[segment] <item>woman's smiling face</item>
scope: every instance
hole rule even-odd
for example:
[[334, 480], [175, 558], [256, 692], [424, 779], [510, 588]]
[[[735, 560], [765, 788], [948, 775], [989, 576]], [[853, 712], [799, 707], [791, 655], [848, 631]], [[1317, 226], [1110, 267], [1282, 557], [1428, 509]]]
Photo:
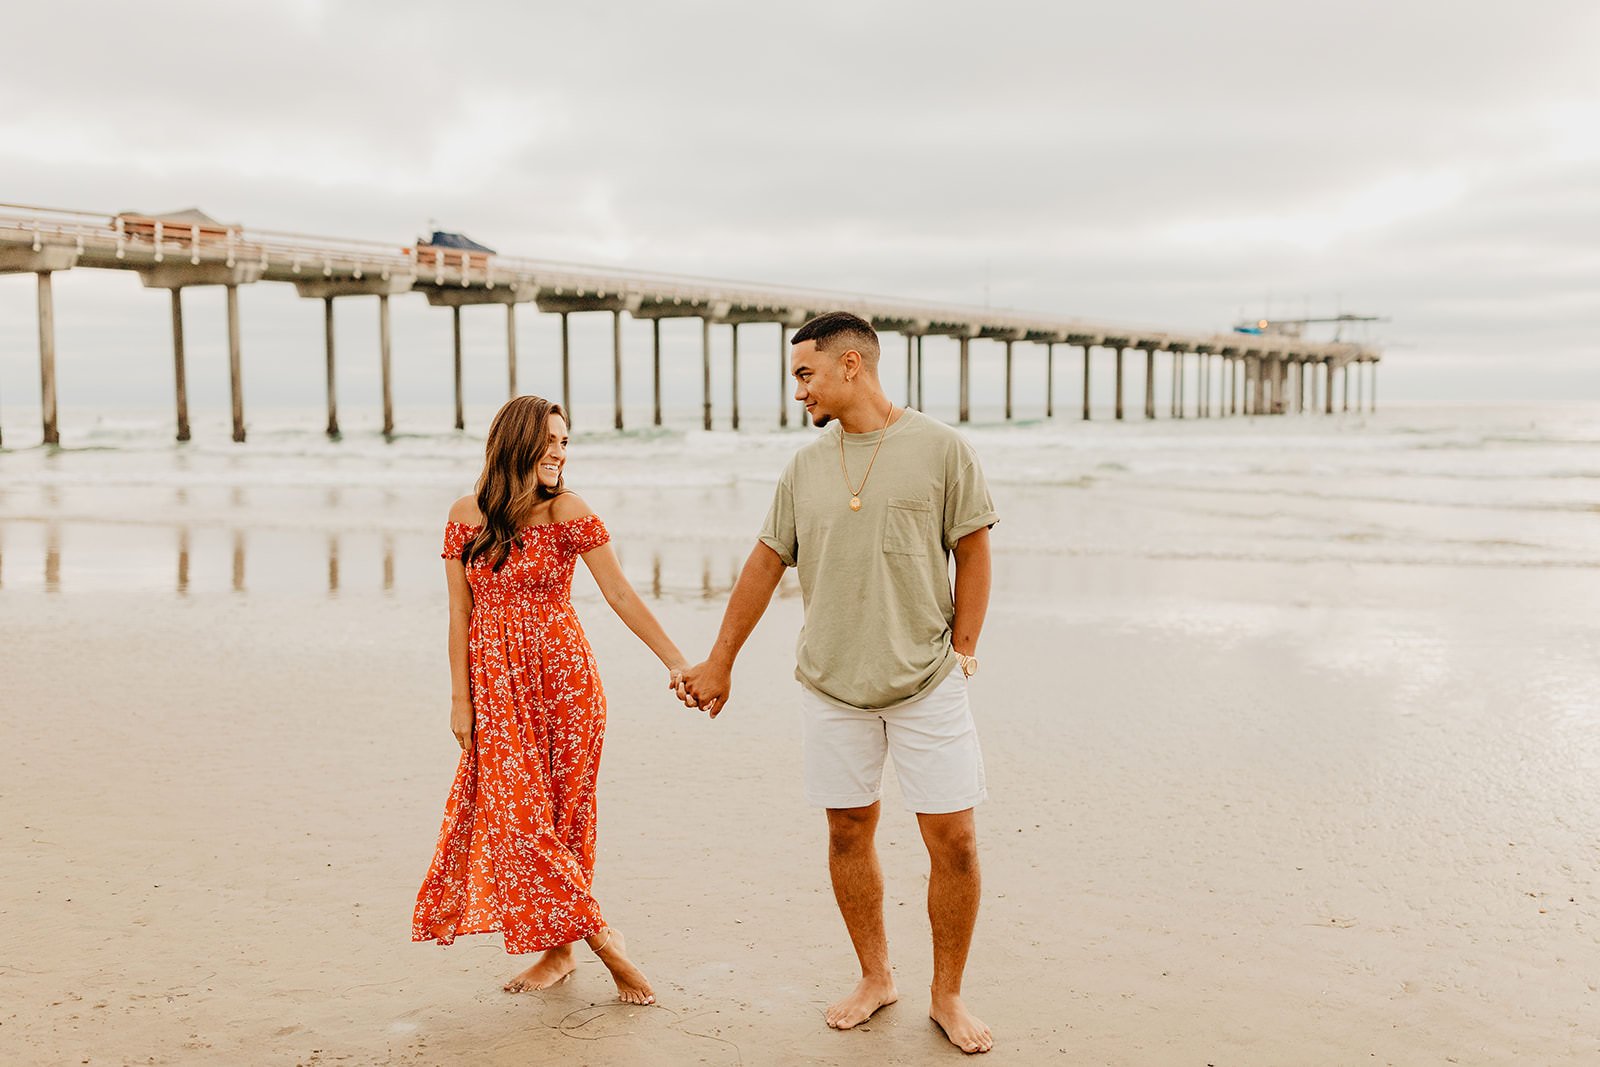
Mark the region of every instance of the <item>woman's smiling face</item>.
[[564, 419], [558, 414], [552, 413], [547, 420], [548, 434], [545, 449], [537, 464], [536, 476], [539, 483], [549, 489], [554, 489], [560, 481], [563, 473], [568, 443], [568, 430]]

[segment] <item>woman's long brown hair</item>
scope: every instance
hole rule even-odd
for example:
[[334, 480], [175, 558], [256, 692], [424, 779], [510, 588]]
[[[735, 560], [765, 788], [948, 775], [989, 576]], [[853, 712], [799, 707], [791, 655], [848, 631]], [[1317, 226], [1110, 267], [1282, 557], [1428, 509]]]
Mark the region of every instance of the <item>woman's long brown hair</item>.
[[476, 487], [476, 502], [485, 519], [482, 527], [463, 549], [461, 560], [466, 566], [479, 556], [490, 558], [493, 570], [498, 571], [514, 546], [521, 546], [519, 523], [537, 501], [550, 500], [564, 492], [564, 484], [559, 479], [554, 489], [545, 487], [537, 478], [537, 467], [549, 446], [549, 416], [558, 415], [571, 426], [563, 407], [540, 397], [525, 394], [508, 401], [496, 414], [486, 439], [485, 464]]

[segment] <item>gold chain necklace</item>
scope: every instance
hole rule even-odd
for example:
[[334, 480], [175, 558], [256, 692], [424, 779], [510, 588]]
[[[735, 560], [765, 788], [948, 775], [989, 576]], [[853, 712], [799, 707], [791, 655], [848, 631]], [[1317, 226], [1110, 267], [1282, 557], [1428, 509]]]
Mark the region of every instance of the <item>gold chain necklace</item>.
[[852, 493], [849, 503], [850, 510], [858, 512], [862, 506], [860, 495], [869, 478], [878, 453], [882, 446], [889, 424], [893, 417], [894, 407], [891, 402], [885, 421], [865, 474], [859, 487], [851, 488], [849, 474], [845, 458], [843, 426], [841, 422], [839, 440], [841, 469], [847, 489]]

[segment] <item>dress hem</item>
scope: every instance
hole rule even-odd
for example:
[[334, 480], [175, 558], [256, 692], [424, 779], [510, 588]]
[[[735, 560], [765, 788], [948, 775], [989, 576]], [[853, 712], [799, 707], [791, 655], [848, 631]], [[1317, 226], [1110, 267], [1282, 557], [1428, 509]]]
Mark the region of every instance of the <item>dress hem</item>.
[[[606, 923], [602, 920], [598, 925], [569, 939], [552, 944], [513, 948], [509, 944], [504, 948], [508, 955], [522, 955], [534, 952], [541, 952], [574, 944], [598, 933], [606, 928]], [[458, 930], [446, 936], [430, 934], [413, 934], [412, 943], [434, 942], [442, 947], [448, 947], [459, 937], [485, 934], [504, 933], [500, 927], [489, 926], [480, 929]]]

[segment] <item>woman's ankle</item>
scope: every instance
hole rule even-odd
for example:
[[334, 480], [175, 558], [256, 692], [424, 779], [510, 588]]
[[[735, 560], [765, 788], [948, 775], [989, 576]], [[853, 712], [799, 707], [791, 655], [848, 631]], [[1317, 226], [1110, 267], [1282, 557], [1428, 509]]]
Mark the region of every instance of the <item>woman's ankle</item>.
[[613, 937], [613, 932], [610, 927], [606, 926], [585, 938], [585, 943], [597, 957], [603, 957], [607, 949], [612, 947]]

